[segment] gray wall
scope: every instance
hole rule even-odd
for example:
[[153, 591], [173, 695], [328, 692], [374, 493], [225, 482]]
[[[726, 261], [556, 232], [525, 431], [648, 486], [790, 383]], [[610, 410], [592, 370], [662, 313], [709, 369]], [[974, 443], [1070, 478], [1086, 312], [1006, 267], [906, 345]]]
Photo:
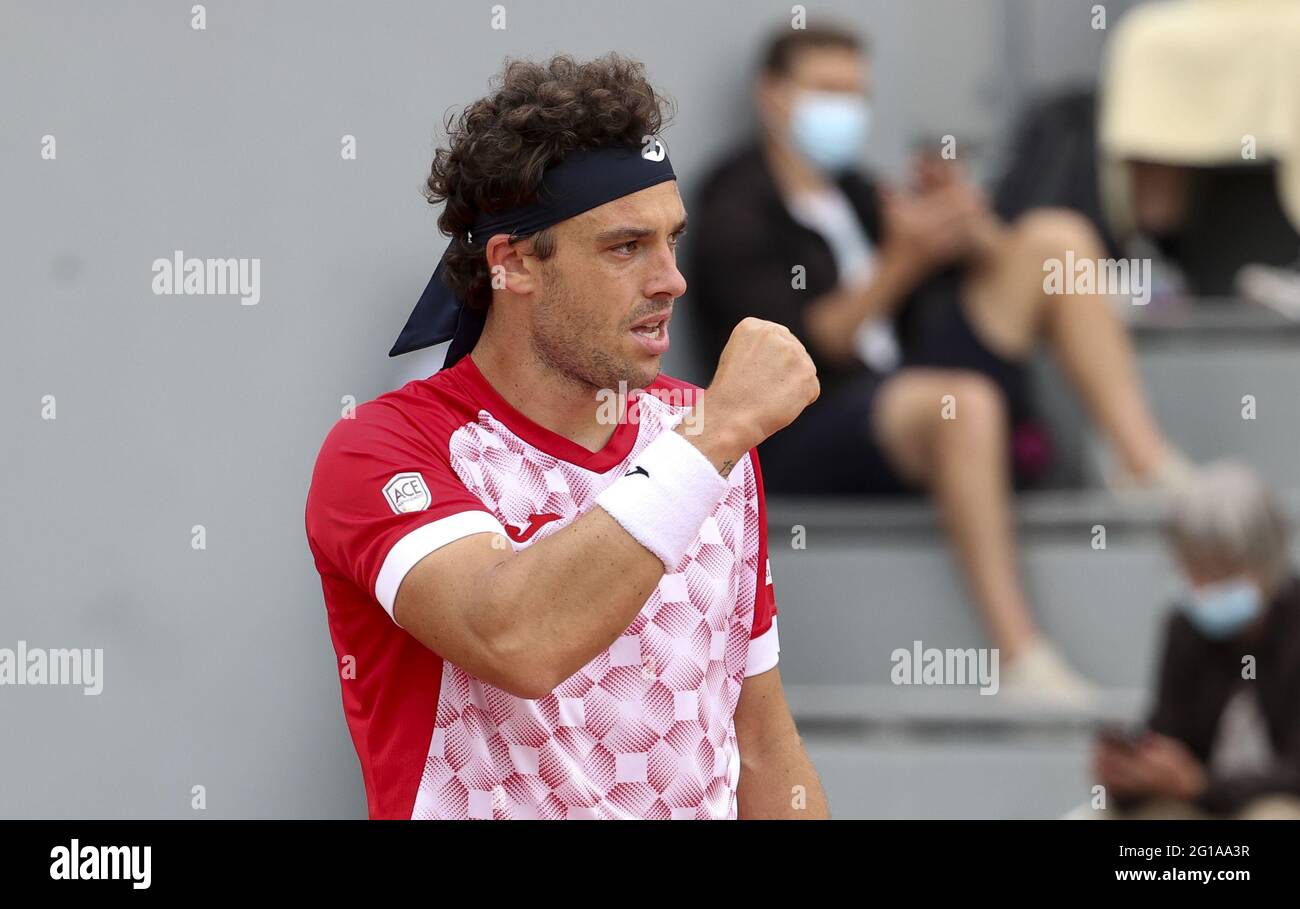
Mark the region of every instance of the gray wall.
[[[490, 3], [209, 2], [207, 31], [191, 30], [189, 3], [4, 2], [0, 9], [0, 145], [4, 286], [0, 456], [0, 646], [104, 648], [104, 692], [94, 697], [69, 688], [0, 688], [0, 817], [191, 816], [191, 786], [206, 786], [208, 816], [362, 816], [365, 798], [345, 726], [318, 583], [302, 533], [302, 508], [314, 454], [348, 394], [363, 402], [437, 362], [389, 362], [384, 355], [441, 249], [432, 212], [419, 194], [442, 113], [479, 95], [504, 56], [621, 51], [640, 58], [681, 109], [668, 138], [685, 188], [747, 123], [745, 81], [758, 36], [789, 15], [788, 2], [507, 2], [508, 29], [489, 29]], [[863, 0], [815, 5], [873, 33], [879, 90], [873, 160], [896, 171], [913, 135], [947, 133], [987, 146], [999, 140], [1011, 103], [1042, 85], [1093, 74], [1100, 43], [1079, 3], [984, 0]], [[253, 307], [229, 297], [154, 296], [150, 265], [178, 248], [197, 257], [260, 257], [263, 298]], [[338, 141], [349, 132], [358, 138], [359, 160], [341, 161]], [[39, 157], [44, 134], [56, 136], [57, 160]], [[191, 548], [191, 527], [206, 528], [207, 549]], [[56, 420], [40, 418], [45, 395], [56, 397]]]

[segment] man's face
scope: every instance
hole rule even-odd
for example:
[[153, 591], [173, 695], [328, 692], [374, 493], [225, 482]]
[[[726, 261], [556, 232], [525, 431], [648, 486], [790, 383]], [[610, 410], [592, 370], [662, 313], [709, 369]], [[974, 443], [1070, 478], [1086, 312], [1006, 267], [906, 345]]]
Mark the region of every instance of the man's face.
[[863, 54], [852, 49], [832, 47], [811, 47], [796, 53], [790, 61], [789, 73], [779, 76], [764, 76], [760, 82], [758, 96], [761, 115], [768, 129], [778, 136], [789, 137], [792, 110], [799, 96], [804, 93], [835, 93], [869, 98], [871, 90], [869, 66]]
[[686, 282], [676, 265], [676, 242], [685, 229], [686, 215], [675, 181], [666, 181], [583, 213], [555, 226], [556, 252], [538, 266], [538, 285], [529, 310], [533, 348], [544, 363], [576, 380], [598, 389], [617, 389], [621, 380], [631, 389], [647, 387], [659, 373], [661, 357], [669, 347], [668, 326], [675, 300], [686, 292]]

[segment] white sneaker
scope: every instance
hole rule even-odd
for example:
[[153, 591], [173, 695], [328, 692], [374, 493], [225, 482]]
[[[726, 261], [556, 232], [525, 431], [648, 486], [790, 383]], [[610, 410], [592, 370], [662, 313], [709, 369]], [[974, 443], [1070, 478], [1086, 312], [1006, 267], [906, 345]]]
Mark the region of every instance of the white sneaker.
[[1096, 706], [1099, 696], [1098, 687], [1074, 671], [1053, 646], [1039, 637], [1013, 661], [1000, 668], [1000, 694], [1006, 696], [1007, 701], [1028, 707], [1081, 710]]
[[1159, 467], [1144, 477], [1135, 477], [1111, 459], [1103, 469], [1104, 482], [1112, 493], [1125, 497], [1146, 494], [1152, 494], [1168, 496], [1176, 494], [1188, 486], [1195, 479], [1196, 467], [1186, 456], [1176, 449], [1171, 448], [1168, 455]]

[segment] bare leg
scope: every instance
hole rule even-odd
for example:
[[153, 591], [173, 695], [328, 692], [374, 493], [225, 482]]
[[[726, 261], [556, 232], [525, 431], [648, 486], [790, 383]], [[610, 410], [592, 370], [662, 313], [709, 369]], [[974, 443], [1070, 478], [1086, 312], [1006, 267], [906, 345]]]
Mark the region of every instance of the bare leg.
[[[903, 369], [890, 378], [880, 392], [874, 412], [874, 432], [894, 467], [908, 480], [923, 484], [931, 491], [989, 634], [1005, 660], [1012, 661], [1038, 635], [1018, 573], [1008, 477], [1007, 416], [998, 388], [980, 374], [949, 370]], [[952, 408], [944, 409], [947, 395]]]
[[1039, 337], [1047, 337], [1065, 372], [1090, 413], [1116, 449], [1129, 473], [1145, 478], [1162, 466], [1171, 451], [1149, 409], [1128, 335], [1105, 296], [1098, 294], [1046, 294], [1043, 288], [1044, 264], [1050, 259], [1064, 259], [1067, 250], [1073, 250], [1075, 260], [1101, 258], [1105, 252], [1091, 225], [1079, 214], [1061, 209], [1043, 209], [1028, 213], [1003, 232], [991, 258], [976, 271], [964, 289], [963, 305], [978, 335], [996, 352], [1017, 360], [1026, 356]]

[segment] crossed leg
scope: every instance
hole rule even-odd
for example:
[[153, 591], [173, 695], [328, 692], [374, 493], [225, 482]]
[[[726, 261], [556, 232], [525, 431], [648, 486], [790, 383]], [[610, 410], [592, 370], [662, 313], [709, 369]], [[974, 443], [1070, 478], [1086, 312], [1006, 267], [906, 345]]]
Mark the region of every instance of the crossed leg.
[[[1039, 634], [1019, 575], [1011, 501], [1006, 404], [998, 387], [981, 373], [959, 370], [904, 368], [882, 385], [873, 415], [873, 433], [900, 475], [930, 490], [991, 638], [1009, 663], [1025, 651]], [[1044, 261], [1073, 249], [1077, 258], [1102, 256], [1102, 245], [1084, 218], [1066, 210], [1040, 210], [1028, 214], [1001, 232], [994, 254], [970, 275], [963, 289], [962, 307], [976, 334], [993, 351], [1010, 360], [1023, 360], [1040, 338], [1047, 338], [1083, 403], [1117, 449], [1128, 472], [1139, 478], [1155, 474], [1172, 454], [1146, 403], [1131, 345], [1123, 327], [1103, 295], [1046, 294], [1042, 284]], [[948, 394], [956, 406], [949, 411], [942, 404]]]
[[963, 290], [962, 306], [975, 332], [991, 350], [1010, 360], [1024, 360], [1039, 340], [1046, 340], [1090, 415], [1114, 447], [1127, 472], [1138, 480], [1153, 476], [1164, 466], [1172, 453], [1149, 408], [1128, 334], [1104, 294], [1045, 293], [1044, 264], [1051, 259], [1063, 260], [1069, 250], [1077, 260], [1102, 258], [1106, 252], [1090, 223], [1078, 213], [1063, 209], [1040, 209], [1027, 213], [1003, 231], [995, 252], [973, 271]]

